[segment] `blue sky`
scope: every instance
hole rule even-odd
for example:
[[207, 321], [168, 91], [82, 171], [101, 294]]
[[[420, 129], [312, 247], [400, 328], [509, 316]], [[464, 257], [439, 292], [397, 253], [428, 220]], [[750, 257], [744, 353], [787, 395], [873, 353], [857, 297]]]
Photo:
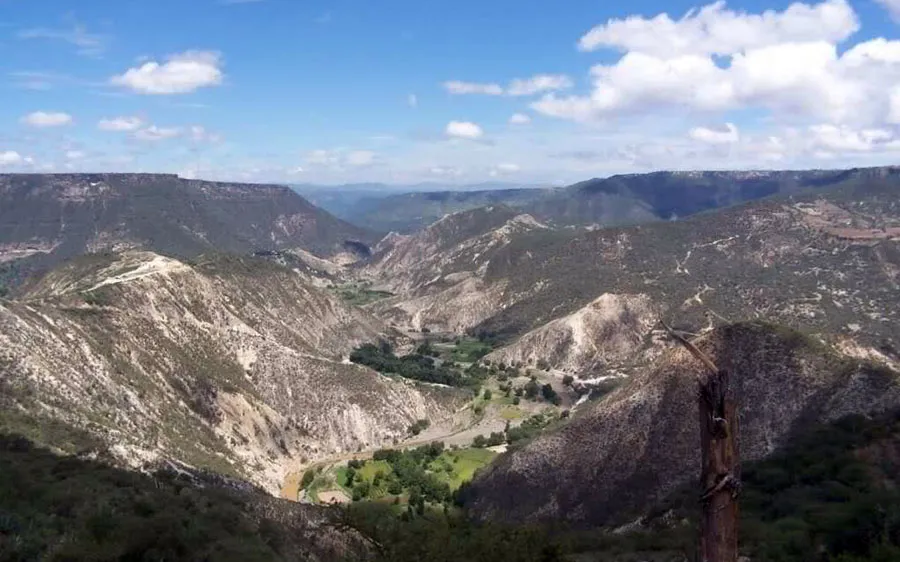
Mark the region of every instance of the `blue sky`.
[[465, 183], [500, 180], [521, 183], [566, 183], [594, 176], [661, 169], [834, 167], [896, 163], [900, 150], [900, 0], [704, 4], [644, 0], [627, 3], [570, 0], [562, 4], [543, 1], [412, 1], [151, 0], [0, 0], [0, 171], [160, 171], [213, 179], [331, 183], [376, 181]]

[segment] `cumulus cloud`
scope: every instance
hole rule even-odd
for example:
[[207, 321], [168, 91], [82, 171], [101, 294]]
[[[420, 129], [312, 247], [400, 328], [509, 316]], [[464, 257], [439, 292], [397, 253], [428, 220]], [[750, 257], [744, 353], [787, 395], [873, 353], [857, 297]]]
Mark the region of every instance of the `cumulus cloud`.
[[65, 158], [70, 161], [81, 160], [85, 158], [87, 154], [83, 151], [77, 150], [68, 150], [65, 154]]
[[26, 125], [37, 128], [45, 128], [69, 125], [73, 122], [72, 116], [66, 113], [60, 112], [50, 112], [38, 111], [29, 114], [21, 118], [21, 122]]
[[3, 167], [21, 164], [25, 160], [18, 152], [14, 151], [10, 151], [0, 151], [0, 167]]
[[759, 15], [730, 12], [720, 2], [689, 14], [676, 22], [663, 15], [651, 19], [629, 18], [599, 26], [582, 38], [581, 48], [617, 47], [627, 50], [617, 62], [592, 67], [593, 90], [590, 95], [562, 97], [551, 93], [531, 105], [533, 109], [547, 115], [579, 121], [601, 120], [614, 115], [664, 110], [721, 111], [743, 109], [759, 109], [791, 119], [802, 118], [858, 127], [882, 124], [894, 114], [894, 91], [900, 80], [900, 41], [879, 38], [862, 42], [840, 52], [837, 45], [859, 28], [856, 15], [844, 0], [828, 0], [817, 5], [793, 4], [783, 12], [769, 11]]
[[445, 133], [448, 137], [475, 140], [481, 138], [483, 135], [483, 131], [481, 127], [474, 123], [470, 122], [450, 121], [445, 128]]
[[459, 81], [447, 81], [442, 85], [449, 93], [458, 95], [471, 94], [496, 95], [503, 95], [504, 91], [502, 87], [498, 84], [492, 83], [475, 83]]
[[514, 113], [509, 119], [509, 123], [513, 125], [523, 125], [531, 123], [531, 119], [528, 115], [520, 113]]
[[132, 116], [120, 116], [122, 117], [108, 118], [104, 118], [99, 121], [97, 126], [100, 130], [112, 132], [130, 132], [138, 130], [143, 125], [143, 121], [140, 117]]
[[876, 0], [879, 4], [883, 5], [885, 9], [887, 9], [892, 18], [900, 24], [900, 0]]
[[689, 12], [677, 21], [664, 13], [649, 19], [639, 16], [611, 20], [592, 29], [579, 40], [579, 48], [584, 51], [592, 51], [601, 48], [614, 48], [629, 52], [639, 52], [660, 57], [672, 57], [689, 54], [700, 55], [729, 55], [752, 49], [767, 47], [789, 42], [810, 42], [823, 41], [833, 43], [845, 40], [859, 29], [859, 20], [846, 0], [828, 0], [816, 5], [794, 3], [782, 12], [771, 10], [756, 15], [728, 10], [723, 0]]
[[152, 126], [141, 129], [134, 133], [134, 137], [139, 140], [146, 141], [157, 141], [175, 138], [181, 136], [182, 132], [182, 129], [174, 127], [169, 128], [159, 127], [153, 124]]
[[885, 129], [872, 129], [854, 130], [848, 127], [840, 127], [828, 124], [810, 126], [809, 135], [813, 148], [821, 151], [842, 153], [849, 152], [869, 152], [886, 149], [900, 149], [900, 144], [896, 141], [892, 132]]
[[206, 51], [190, 51], [169, 57], [166, 62], [161, 64], [155, 61], [148, 61], [140, 66], [127, 70], [124, 74], [112, 77], [109, 81], [114, 85], [124, 87], [140, 94], [157, 95], [166, 95], [191, 93], [201, 88], [221, 85], [224, 75], [221, 66], [221, 58], [218, 53]]
[[722, 144], [730, 144], [738, 142], [740, 139], [738, 128], [732, 123], [726, 123], [724, 128], [720, 129], [716, 129], [704, 127], [698, 127], [694, 128], [689, 131], [689, 137], [700, 142], [717, 145]]

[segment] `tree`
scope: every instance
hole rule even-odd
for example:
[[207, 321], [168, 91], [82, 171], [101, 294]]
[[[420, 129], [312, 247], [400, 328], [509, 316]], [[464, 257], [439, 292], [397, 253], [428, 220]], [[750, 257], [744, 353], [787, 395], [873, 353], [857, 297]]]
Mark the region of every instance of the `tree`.
[[513, 399], [512, 403], [517, 406], [520, 404], [521, 400], [519, 396], [517, 395], [518, 396], [514, 396]]
[[315, 472], [313, 469], [309, 469], [304, 472], [301, 481], [301, 488], [304, 489], [308, 488], [315, 478]]
[[574, 377], [570, 375], [565, 375], [563, 378], [563, 384], [566, 386], [571, 386], [574, 382]]
[[693, 355], [706, 368], [705, 376], [698, 376], [701, 444], [701, 482], [700, 559], [704, 562], [736, 562], [738, 554], [738, 530], [739, 512], [737, 498], [741, 488], [739, 454], [736, 443], [739, 429], [737, 407], [728, 371], [719, 369], [709, 357], [663, 322], [663, 326], [670, 335]]
[[490, 401], [492, 398], [492, 393], [490, 389], [486, 389], [484, 392], [483, 396], [485, 401]]
[[524, 390], [526, 398], [533, 400], [537, 397], [540, 391], [540, 387], [535, 380], [531, 380], [526, 385]]

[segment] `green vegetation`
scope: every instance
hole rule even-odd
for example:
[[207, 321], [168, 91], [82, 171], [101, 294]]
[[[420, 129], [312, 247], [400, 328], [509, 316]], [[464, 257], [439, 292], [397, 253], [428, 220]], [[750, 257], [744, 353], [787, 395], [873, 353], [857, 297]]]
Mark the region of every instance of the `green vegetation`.
[[[493, 447], [505, 444], [512, 445], [533, 438], [548, 427], [548, 426], [561, 417], [567, 417], [567, 412], [563, 412], [559, 417], [549, 412], [533, 415], [525, 420], [517, 427], [511, 427], [509, 421], [507, 421], [507, 428], [502, 432], [493, 432], [488, 436], [482, 435], [476, 436], [473, 442], [473, 447], [480, 449], [488, 447]], [[518, 416], [521, 417], [521, 411]]]
[[334, 483], [347, 491], [354, 501], [390, 499], [394, 498], [410, 506], [411, 511], [423, 513], [427, 505], [444, 505], [450, 507], [453, 502], [453, 493], [465, 483], [472, 479], [476, 471], [490, 463], [496, 455], [490, 451], [476, 450], [446, 450], [443, 443], [438, 442], [403, 451], [390, 449], [376, 451], [371, 460], [353, 460], [345, 467], [334, 472]]
[[393, 293], [385, 291], [373, 290], [364, 284], [354, 283], [349, 284], [329, 287], [331, 291], [340, 298], [351, 305], [362, 306], [393, 296]]
[[[414, 380], [451, 386], [477, 388], [487, 375], [484, 369], [474, 365], [464, 371], [454, 366], [452, 367], [429, 356], [417, 353], [399, 357], [395, 355], [390, 344], [383, 342], [379, 345], [366, 344], [353, 351], [349, 357], [352, 362], [368, 366], [384, 374], [394, 374]], [[425, 351], [432, 351], [429, 346]]]
[[158, 472], [153, 477], [71, 457], [60, 457], [36, 447], [22, 437], [0, 435], [0, 561], [46, 560], [97, 561], [140, 560], [190, 561], [266, 561], [299, 560], [301, 550], [309, 545], [297, 544], [299, 532], [283, 522], [296, 518], [300, 506], [272, 500], [259, 493], [243, 493], [214, 485], [197, 488], [173, 472]]
[[455, 346], [450, 357], [451, 360], [462, 363], [475, 363], [492, 351], [493, 347], [488, 343], [471, 338], [457, 338], [455, 341]]
[[426, 430], [430, 425], [429, 420], [425, 419], [421, 419], [412, 424], [408, 429], [408, 434], [415, 436], [419, 435], [421, 432]]

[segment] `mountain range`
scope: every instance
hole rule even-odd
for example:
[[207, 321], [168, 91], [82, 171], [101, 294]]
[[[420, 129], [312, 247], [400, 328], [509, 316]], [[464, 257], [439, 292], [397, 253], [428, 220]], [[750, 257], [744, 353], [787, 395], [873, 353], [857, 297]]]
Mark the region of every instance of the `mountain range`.
[[[467, 483], [456, 498], [484, 530], [499, 524], [515, 536], [529, 525], [618, 531], [614, 534], [678, 532], [675, 504], [699, 472], [696, 384], [699, 366], [660, 326], [664, 319], [732, 374], [741, 411], [740, 451], [746, 463], [767, 463], [821, 427], [858, 415], [874, 424], [900, 409], [900, 167], [838, 171], [661, 173], [594, 180], [555, 190], [480, 190], [386, 195], [355, 225], [311, 204], [289, 188], [194, 181], [155, 175], [0, 176], [0, 264], [11, 292], [0, 304], [0, 433], [12, 435], [0, 444], [28, 455], [35, 446], [147, 474], [172, 466], [194, 489], [228, 487], [255, 514], [265, 493], [297, 499], [300, 474], [318, 486], [331, 467], [370, 458], [377, 449], [414, 447], [438, 441], [469, 448], [476, 437], [509, 440], [508, 449]], [[309, 548], [316, 557], [343, 550], [361, 558], [412, 559], [435, 521], [409, 507], [400, 527], [370, 526], [325, 508], [308, 511], [300, 528], [272, 521], [293, 512], [272, 506], [265, 511], [276, 536], [291, 529], [311, 541], [310, 521], [329, 522], [329, 547]], [[454, 386], [406, 375], [424, 369], [459, 369], [477, 383]], [[878, 425], [879, 459], [889, 459], [895, 431]], [[410, 558], [390, 558], [386, 539], [410, 547]], [[383, 453], [372, 470], [387, 479], [393, 457]], [[527, 438], [512, 440], [509, 431], [533, 428], [544, 420]], [[396, 495], [395, 503], [414, 503], [411, 489]], [[844, 488], [831, 487], [849, 503], [859, 499]], [[377, 370], [373, 357], [404, 369]], [[429, 540], [450, 540], [441, 526]], [[499, 530], [488, 541], [510, 536]]]

